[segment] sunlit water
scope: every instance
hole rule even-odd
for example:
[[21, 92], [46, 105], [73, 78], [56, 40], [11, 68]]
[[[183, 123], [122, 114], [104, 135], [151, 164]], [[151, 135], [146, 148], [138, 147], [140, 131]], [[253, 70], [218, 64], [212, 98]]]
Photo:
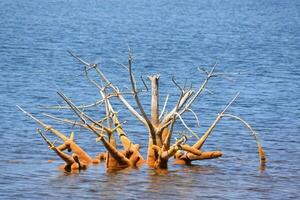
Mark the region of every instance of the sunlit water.
[[[170, 198], [175, 199], [197, 199], [204, 198], [227, 199], [299, 199], [300, 183], [300, 133], [300, 86], [299, 82], [300, 70], [300, 31], [299, 0], [261, 1], [223, 1], [219, 0], [205, 1], [49, 1], [2, 1], [0, 3], [0, 119], [0, 198], [7, 199], [66, 199], [100, 198], [105, 199], [133, 199], [137, 198], [156, 199]], [[54, 111], [42, 109], [40, 105], [56, 105], [61, 102], [55, 91], [62, 91], [78, 104], [95, 102], [99, 97], [97, 90], [85, 80], [82, 67], [65, 51], [70, 49], [92, 62], [99, 62], [108, 77], [122, 89], [127, 90], [123, 86], [128, 83], [126, 71], [115, 62], [126, 63], [128, 45], [132, 49], [134, 56], [134, 69], [137, 77], [155, 73], [161, 74], [161, 104], [168, 93], [171, 94], [169, 109], [173, 106], [179, 93], [170, 80], [173, 74], [182, 86], [187, 78], [187, 84], [197, 88], [205, 78], [196, 68], [200, 66], [208, 69], [217, 62], [217, 71], [226, 73], [230, 79], [215, 78], [208, 84], [208, 88], [213, 94], [206, 92], [192, 105], [200, 120], [201, 128], [197, 127], [192, 114], [184, 115], [185, 121], [200, 135], [212, 123], [218, 113], [237, 92], [241, 90], [241, 95], [235, 104], [230, 108], [229, 113], [241, 116], [249, 122], [258, 133], [266, 152], [268, 164], [265, 171], [260, 171], [256, 145], [249, 133], [239, 122], [225, 119], [220, 123], [205, 145], [205, 150], [221, 150], [225, 155], [219, 159], [193, 163], [192, 167], [169, 165], [169, 174], [159, 174], [145, 166], [140, 169], [125, 170], [117, 173], [107, 173], [103, 165], [93, 166], [79, 174], [67, 175], [57, 169], [62, 162], [51, 152], [35, 132], [38, 125], [18, 111], [14, 105], [20, 105], [66, 134], [74, 130], [77, 142], [93, 156], [104, 149], [100, 144], [96, 144], [94, 136], [90, 132], [51, 121], [40, 114], [46, 111], [56, 115], [76, 119], [70, 111]], [[128, 121], [125, 126], [127, 134], [136, 142], [142, 144], [142, 151], [145, 156], [147, 134], [146, 129], [137, 121], [116, 101], [116, 110], [120, 110], [120, 119]], [[87, 111], [97, 118], [103, 116], [103, 109], [98, 107]], [[149, 95], [140, 96], [147, 110], [149, 107]], [[185, 129], [179, 124], [177, 131]], [[191, 144], [196, 139], [192, 138], [188, 140]], [[48, 163], [52, 158], [56, 161]]]

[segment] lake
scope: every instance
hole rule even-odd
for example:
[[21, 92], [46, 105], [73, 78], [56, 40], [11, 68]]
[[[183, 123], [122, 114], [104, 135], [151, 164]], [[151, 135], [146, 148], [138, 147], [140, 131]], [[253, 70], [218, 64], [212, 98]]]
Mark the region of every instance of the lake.
[[[300, 40], [300, 2], [296, 0], [235, 1], [221, 0], [197, 1], [171, 1], [117, 0], [109, 1], [85, 0], [64, 1], [60, 0], [39, 1], [4, 0], [0, 2], [0, 117], [2, 121], [0, 128], [0, 199], [139, 199], [290, 199], [299, 199], [300, 183]], [[45, 112], [76, 120], [74, 114], [68, 110], [47, 110], [41, 106], [59, 105], [63, 103], [55, 92], [62, 91], [78, 105], [92, 103], [100, 99], [97, 89], [84, 78], [83, 66], [66, 52], [70, 49], [90, 62], [97, 63], [110, 79], [124, 92], [129, 81], [126, 70], [117, 63], [127, 63], [128, 46], [132, 50], [134, 58], [133, 69], [137, 77], [160, 73], [161, 79], [160, 87], [161, 107], [167, 94], [171, 94], [167, 110], [176, 103], [179, 92], [170, 79], [174, 76], [181, 85], [185, 82], [197, 89], [206, 77], [197, 68], [202, 67], [208, 70], [217, 62], [217, 72], [226, 73], [226, 78], [218, 77], [211, 80], [207, 87], [211, 92], [205, 91], [197, 100], [192, 107], [199, 118], [201, 127], [197, 127], [193, 115], [189, 114], [184, 115], [184, 119], [199, 136], [209, 127], [217, 115], [237, 92], [241, 92], [240, 96], [228, 112], [239, 116], [246, 120], [258, 133], [267, 156], [267, 166], [265, 170], [260, 170], [256, 145], [248, 130], [238, 121], [223, 119], [204, 146], [204, 150], [221, 150], [224, 154], [220, 159], [194, 162], [194, 166], [177, 166], [170, 162], [168, 174], [159, 174], [145, 166], [140, 169], [130, 169], [112, 173], [107, 173], [103, 164], [93, 166], [79, 174], [66, 174], [56, 168], [62, 163], [36, 133], [37, 124], [16, 109], [17, 104], [67, 135], [73, 130], [77, 141], [92, 157], [104, 150], [102, 145], [95, 142], [95, 137], [88, 131], [50, 120], [41, 114]], [[128, 121], [124, 127], [130, 138], [141, 145], [141, 151], [146, 155], [147, 141], [147, 130], [119, 102], [115, 101], [116, 110], [120, 110], [120, 119]], [[92, 116], [100, 118], [104, 114], [103, 107], [94, 107], [87, 110]], [[140, 98], [148, 111], [150, 102], [149, 95], [143, 94]], [[186, 131], [179, 122], [173, 137], [178, 137], [178, 131]], [[191, 143], [196, 139], [192, 137], [187, 142]], [[130, 102], [134, 103], [133, 99], [128, 95]]]

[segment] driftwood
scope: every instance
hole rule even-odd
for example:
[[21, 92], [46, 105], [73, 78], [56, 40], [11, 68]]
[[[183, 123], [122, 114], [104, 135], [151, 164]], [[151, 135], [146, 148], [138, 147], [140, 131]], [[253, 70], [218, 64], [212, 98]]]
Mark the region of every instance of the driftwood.
[[[177, 102], [169, 112], [166, 111], [169, 95], [166, 97], [161, 112], [159, 108], [160, 98], [159, 84], [160, 76], [156, 75], [148, 76], [151, 87], [151, 109], [150, 114], [146, 112], [140, 100], [139, 94], [146, 91], [138, 89], [137, 82], [134, 75], [132, 66], [133, 60], [131, 51], [129, 50], [127, 65], [120, 64], [128, 71], [128, 75], [130, 83], [130, 92], [121, 92], [106, 76], [102, 71], [98, 64], [91, 64], [69, 51], [70, 54], [84, 66], [84, 72], [88, 81], [98, 89], [101, 99], [94, 103], [78, 106], [62, 92], [58, 92], [58, 95], [65, 101], [66, 105], [60, 106], [43, 106], [47, 109], [70, 109], [80, 120], [79, 122], [46, 114], [43, 115], [51, 119], [85, 128], [96, 136], [96, 141], [102, 143], [107, 151], [100, 153], [93, 159], [80, 147], [74, 142], [74, 132], [68, 137], [35, 117], [18, 106], [21, 111], [42, 126], [46, 131], [50, 131], [63, 141], [62, 145], [56, 146], [48, 140], [42, 131], [38, 130], [39, 133], [49, 146], [65, 163], [64, 169], [68, 171], [85, 169], [89, 165], [106, 161], [106, 166], [108, 170], [112, 170], [123, 169], [129, 167], [138, 167], [146, 162], [150, 168], [161, 169], [167, 169], [169, 159], [174, 158], [176, 164], [181, 164], [190, 165], [192, 161], [218, 158], [224, 154], [219, 151], [204, 152], [201, 149], [207, 139], [221, 119], [226, 117], [238, 120], [244, 124], [251, 132], [257, 143], [261, 166], [265, 166], [265, 155], [256, 133], [246, 121], [239, 117], [231, 114], [227, 114], [228, 109], [238, 97], [239, 92], [222, 111], [204, 134], [199, 138], [197, 133], [186, 124], [183, 118], [183, 113], [190, 112], [194, 116], [199, 126], [199, 121], [197, 115], [190, 107], [203, 92], [211, 79], [218, 76], [223, 76], [224, 74], [215, 72], [216, 65], [214, 65], [210, 71], [202, 70], [206, 76], [202, 84], [201, 83], [195, 91], [191, 88], [182, 87], [176, 81], [174, 77], [172, 79], [174, 86], [178, 88], [180, 92]], [[140, 145], [133, 143], [124, 130], [121, 122], [111, 102], [111, 98], [119, 100], [130, 113], [139, 121], [144, 125], [148, 132], [148, 146], [146, 159], [144, 159], [140, 151]], [[198, 138], [197, 142], [189, 146], [187, 134], [183, 134], [181, 138], [177, 139], [172, 143], [175, 124], [180, 122], [184, 126], [189, 133]], [[89, 116], [83, 109], [99, 105], [104, 106], [106, 115], [101, 119], [96, 120]], [[125, 98], [124, 94], [130, 94], [135, 102], [135, 106]], [[93, 72], [99, 77], [98, 81], [92, 79], [89, 74]], [[141, 79], [144, 87], [148, 93], [148, 87], [142, 76]], [[122, 149], [117, 148], [118, 139], [122, 145]], [[73, 151], [72, 155], [63, 152], [65, 150]]]

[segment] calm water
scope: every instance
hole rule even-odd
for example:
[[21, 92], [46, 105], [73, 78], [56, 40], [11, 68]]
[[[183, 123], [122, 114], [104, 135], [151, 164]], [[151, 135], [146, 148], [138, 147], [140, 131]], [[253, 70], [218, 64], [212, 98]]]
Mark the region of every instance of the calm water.
[[[0, 199], [29, 199], [40, 198], [45, 199], [64, 198], [79, 199], [86, 198], [118, 199], [153, 198], [198, 199], [202, 198], [227, 199], [299, 199], [300, 183], [300, 86], [299, 82], [300, 72], [300, 4], [298, 0], [234, 1], [217, 0], [203, 1], [59, 1], [41, 1], [1, 0], [0, 6], [0, 118], [2, 122], [0, 128]], [[223, 150], [224, 156], [217, 160], [197, 162], [191, 167], [170, 165], [169, 174], [158, 174], [144, 166], [141, 170], [126, 170], [112, 174], [107, 173], [102, 165], [96, 166], [76, 175], [65, 175], [56, 168], [62, 163], [60, 160], [48, 164], [47, 160], [56, 158], [34, 131], [38, 126], [16, 109], [16, 103], [67, 134], [74, 129], [77, 141], [93, 156], [104, 149], [101, 145], [95, 143], [94, 136], [86, 131], [57, 123], [43, 117], [40, 105], [55, 105], [62, 102], [56, 95], [56, 91], [63, 91], [78, 104], [95, 102], [99, 97], [95, 89], [89, 85], [83, 76], [82, 66], [66, 53], [69, 48], [92, 62], [100, 62], [110, 79], [121, 87], [128, 82], [125, 70], [114, 62], [126, 63], [128, 45], [133, 50], [135, 61], [134, 66], [137, 76], [157, 73], [161, 74], [161, 97], [171, 94], [170, 106], [175, 102], [178, 92], [173, 86], [170, 80], [173, 74], [182, 85], [185, 79], [195, 87], [200, 84], [204, 77], [197, 70], [197, 66], [211, 67], [215, 62], [219, 62], [218, 71], [227, 73], [232, 81], [220, 78], [214, 79], [207, 86], [214, 94], [204, 93], [193, 106], [201, 121], [201, 127], [197, 128], [191, 115], [186, 115], [185, 119], [199, 135], [211, 124], [217, 114], [237, 91], [241, 91], [241, 96], [229, 112], [240, 116], [247, 120], [258, 132], [267, 155], [268, 164], [265, 171], [259, 171], [256, 145], [245, 128], [238, 122], [224, 119], [218, 126], [205, 145], [206, 150]], [[126, 131], [134, 140], [142, 145], [142, 151], [145, 152], [147, 133], [141, 124], [135, 121], [121, 105], [115, 107], [121, 110], [121, 120], [127, 120]], [[58, 115], [76, 119], [70, 111], [46, 111]], [[103, 108], [93, 108], [88, 111], [93, 116], [103, 115]], [[143, 95], [142, 99], [146, 107], [149, 107], [149, 96]], [[179, 125], [177, 130], [184, 130]]]

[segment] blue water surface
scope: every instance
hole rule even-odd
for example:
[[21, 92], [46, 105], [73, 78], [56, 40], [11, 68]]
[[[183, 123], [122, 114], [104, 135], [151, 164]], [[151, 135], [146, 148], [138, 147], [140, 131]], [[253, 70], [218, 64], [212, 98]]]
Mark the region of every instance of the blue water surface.
[[[124, 1], [78, 0], [69, 1], [55, 0], [43, 1], [1, 0], [0, 6], [0, 118], [2, 122], [0, 126], [0, 199], [135, 199], [140, 198], [153, 199], [299, 199], [300, 183], [300, 82], [300, 2], [296, 0], [235, 1], [223, 0], [150, 1], [138, 0]], [[91, 62], [98, 63], [110, 79], [123, 90], [128, 82], [127, 72], [116, 63], [127, 63], [128, 46], [132, 50], [134, 57], [134, 70], [137, 77], [160, 73], [161, 77], [160, 92], [161, 106], [166, 95], [171, 94], [168, 109], [174, 105], [179, 94], [178, 90], [171, 81], [173, 74], [182, 86], [187, 79], [187, 84], [197, 88], [204, 80], [204, 75], [198, 71], [198, 67], [209, 69], [217, 62], [217, 71], [226, 74], [226, 78], [219, 77], [211, 80], [207, 87], [212, 93], [205, 91], [192, 107], [200, 119], [201, 127], [197, 127], [192, 114], [184, 114], [184, 119], [194, 131], [201, 135], [238, 90], [241, 95], [228, 112], [240, 116], [249, 122], [258, 133], [267, 156], [267, 169], [260, 171], [256, 145], [248, 130], [239, 122], [228, 119], [221, 121], [205, 145], [204, 150], [221, 150], [225, 154], [220, 159], [195, 162], [193, 166], [177, 166], [170, 164], [168, 174], [158, 174], [145, 166], [138, 170], [126, 170], [116, 173], [107, 173], [103, 165], [93, 166], [79, 174], [67, 175], [57, 169], [62, 162], [47, 147], [36, 133], [37, 124], [15, 108], [17, 104], [66, 134], [75, 131], [75, 140], [93, 156], [104, 149], [100, 144], [96, 144], [94, 136], [85, 130], [56, 122], [45, 117], [41, 113], [46, 112], [72, 119], [77, 119], [69, 110], [45, 110], [40, 106], [63, 104], [55, 92], [62, 91], [77, 104], [92, 103], [100, 98], [96, 88], [89, 84], [84, 77], [83, 66], [68, 54], [66, 50], [72, 50]], [[116, 109], [120, 111], [120, 119], [128, 121], [124, 127], [129, 136], [136, 142], [142, 145], [141, 150], [145, 156], [147, 144], [147, 130], [119, 103], [115, 101]], [[87, 110], [92, 116], [100, 118], [104, 114], [103, 107], [95, 107]], [[145, 94], [140, 98], [149, 111], [149, 95]], [[186, 131], [180, 122], [176, 131]], [[192, 138], [188, 140], [191, 144], [196, 139]], [[55, 159], [52, 163], [46, 162]], [[133, 104], [132, 98], [128, 97]]]

